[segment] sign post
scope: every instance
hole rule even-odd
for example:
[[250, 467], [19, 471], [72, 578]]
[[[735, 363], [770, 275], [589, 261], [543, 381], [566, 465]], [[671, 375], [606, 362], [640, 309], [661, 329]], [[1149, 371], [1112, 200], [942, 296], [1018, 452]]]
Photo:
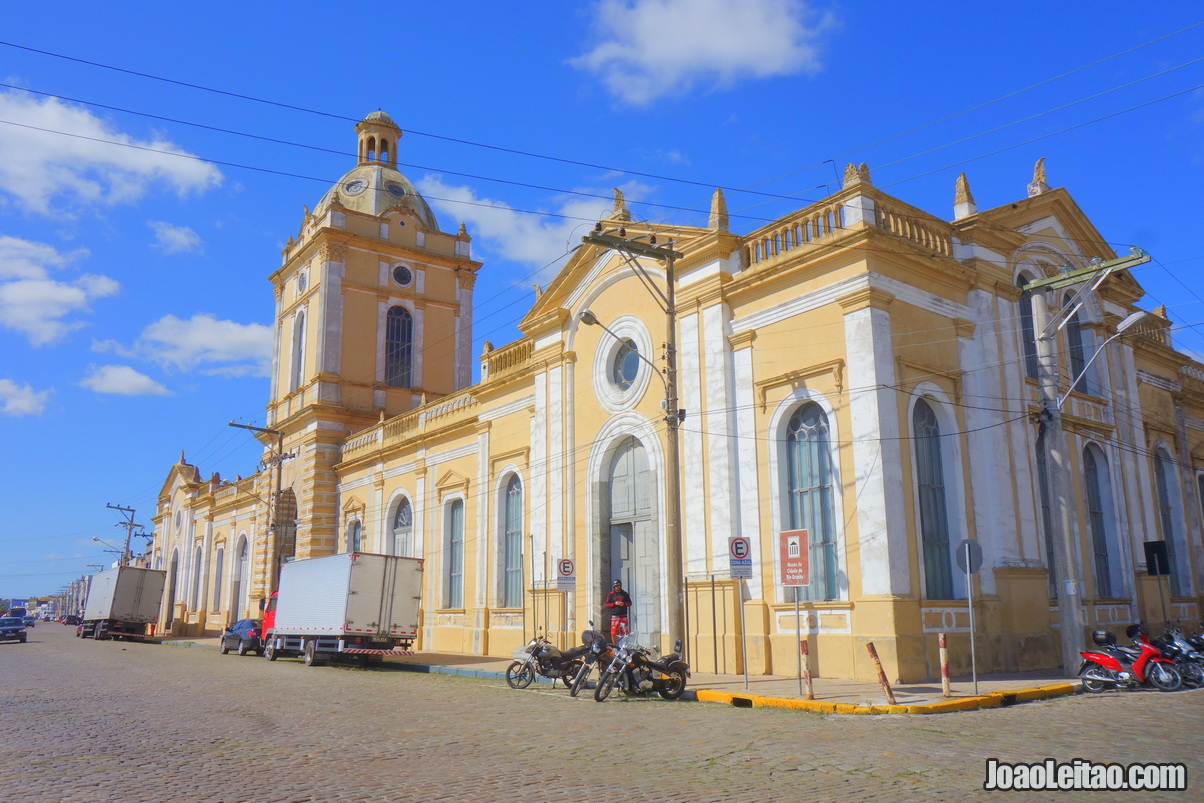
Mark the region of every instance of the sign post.
[[[742, 536], [734, 536], [729, 538], [729, 573], [732, 580], [752, 579], [752, 569], [751, 546], [749, 539]], [[743, 618], [743, 601], [742, 584], [737, 582], [737, 605], [739, 617], [739, 627], [741, 636], [742, 661], [744, 672], [744, 689], [748, 690], [749, 684], [746, 643], [746, 631]]]
[[976, 652], [975, 647], [976, 637], [973, 592], [972, 575], [978, 571], [982, 562], [982, 550], [975, 540], [965, 539], [959, 545], [957, 551], [957, 564], [966, 574], [968, 597], [972, 675], [976, 696], [978, 692], [978, 687], [976, 667]]
[[807, 529], [782, 531], [779, 535], [779, 560], [781, 575], [781, 582], [784, 587], [793, 587], [796, 618], [796, 630], [799, 646], [797, 653], [799, 693], [803, 695], [803, 682], [802, 659], [804, 648], [804, 640], [801, 622], [799, 588], [809, 586], [809, 535]]

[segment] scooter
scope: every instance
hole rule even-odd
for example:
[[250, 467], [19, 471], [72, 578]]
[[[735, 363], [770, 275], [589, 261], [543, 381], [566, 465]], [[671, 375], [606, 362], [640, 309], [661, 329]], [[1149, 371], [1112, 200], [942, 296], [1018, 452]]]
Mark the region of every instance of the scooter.
[[678, 700], [684, 693], [690, 670], [688, 665], [680, 658], [681, 640], [676, 641], [674, 652], [657, 661], [652, 656], [654, 650], [636, 645], [633, 636], [623, 636], [615, 647], [613, 660], [603, 672], [594, 691], [594, 699], [598, 702], [605, 701], [616, 685], [627, 697], [655, 692], [667, 700]]
[[1101, 692], [1108, 688], [1135, 688], [1142, 685], [1148, 685], [1162, 691], [1174, 691], [1181, 687], [1183, 680], [1173, 661], [1163, 656], [1159, 649], [1142, 638], [1144, 632], [1139, 625], [1131, 625], [1126, 631], [1126, 635], [1133, 640], [1134, 646], [1130, 648], [1117, 647], [1115, 637], [1109, 630], [1095, 630], [1091, 636], [1098, 649], [1079, 652], [1084, 660], [1078, 671], [1085, 691], [1092, 693]]
[[506, 669], [506, 681], [512, 688], [521, 689], [528, 687], [533, 681], [536, 675], [553, 679], [553, 688], [557, 679], [562, 679], [567, 687], [571, 681], [580, 671], [587, 648], [581, 645], [565, 651], [558, 650], [542, 633], [536, 635], [526, 646], [516, 649], [514, 655], [515, 661]]

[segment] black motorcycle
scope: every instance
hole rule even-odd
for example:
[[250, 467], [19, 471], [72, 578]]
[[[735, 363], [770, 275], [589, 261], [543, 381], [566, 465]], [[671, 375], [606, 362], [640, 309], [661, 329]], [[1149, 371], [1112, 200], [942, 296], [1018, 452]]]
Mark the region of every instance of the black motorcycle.
[[512, 688], [521, 689], [528, 687], [534, 680], [536, 675], [552, 679], [554, 688], [556, 679], [564, 680], [566, 688], [579, 672], [583, 664], [582, 658], [588, 649], [583, 645], [564, 651], [558, 650], [543, 634], [537, 634], [525, 647], [517, 648], [513, 656], [516, 660], [506, 669], [506, 681]]
[[654, 658], [652, 649], [639, 646], [632, 636], [624, 636], [615, 647], [613, 659], [603, 672], [594, 691], [594, 699], [599, 702], [605, 701], [614, 688], [618, 687], [625, 696], [635, 696], [655, 692], [667, 700], [677, 700], [684, 694], [690, 667], [680, 658], [681, 640], [677, 641], [674, 652], [658, 660]]
[[1173, 661], [1183, 680], [1183, 685], [1192, 688], [1204, 687], [1204, 654], [1197, 650], [1195, 646], [1185, 638], [1182, 629], [1175, 627], [1168, 627], [1161, 636], [1150, 640], [1165, 656]]
[[[595, 666], [606, 667], [613, 659], [612, 646], [601, 632], [590, 629], [583, 632], [582, 637], [583, 643], [586, 648], [581, 668], [572, 681], [570, 688], [570, 696], [576, 697], [585, 686]], [[594, 623], [590, 621], [591, 629]]]

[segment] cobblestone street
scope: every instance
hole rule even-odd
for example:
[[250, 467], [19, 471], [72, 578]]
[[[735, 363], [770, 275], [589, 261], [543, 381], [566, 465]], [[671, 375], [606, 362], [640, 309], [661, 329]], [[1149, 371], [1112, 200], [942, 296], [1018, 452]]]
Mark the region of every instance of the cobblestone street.
[[[837, 716], [697, 703], [614, 699], [602, 704], [545, 687], [515, 692], [502, 682], [403, 672], [394, 668], [306, 667], [299, 661], [221, 655], [214, 649], [77, 640], [70, 627], [47, 622], [30, 631], [29, 644], [0, 644], [3, 677], [0, 800], [16, 803], [83, 801], [621, 800], [625, 801], [940, 800], [986, 799], [1201, 800], [1204, 787], [1200, 732], [1204, 724], [1204, 691], [1079, 696], [992, 710], [928, 716]], [[1008, 761], [1187, 762], [1188, 792], [992, 793], [981, 791], [987, 757]]]

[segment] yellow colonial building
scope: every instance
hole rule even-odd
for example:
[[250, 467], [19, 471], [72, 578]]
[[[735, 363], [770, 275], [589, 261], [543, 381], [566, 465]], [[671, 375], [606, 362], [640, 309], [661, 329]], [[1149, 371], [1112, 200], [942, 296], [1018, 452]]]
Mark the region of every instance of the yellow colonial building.
[[[1022, 198], [979, 212], [963, 175], [952, 189], [953, 220], [936, 217], [874, 188], [867, 166], [848, 166], [841, 191], [747, 235], [730, 232], [722, 193], [715, 191], [707, 228], [634, 223], [619, 196], [600, 233], [641, 247], [582, 244], [522, 318], [520, 340], [480, 353], [480, 381], [472, 383], [473, 286], [478, 270], [464, 226], [448, 234], [395, 163], [401, 130], [379, 111], [357, 124], [358, 163], [307, 212], [275, 272], [275, 349], [260, 468], [233, 483], [205, 477], [181, 455], [164, 482], [155, 519], [154, 562], [170, 572], [162, 626], [182, 636], [216, 632], [233, 619], [257, 615], [283, 561], [354, 550], [415, 556], [426, 560], [419, 649], [506, 656], [541, 626], [566, 646], [601, 610], [612, 579], [621, 578], [634, 599], [633, 628], [645, 644], [684, 639], [695, 670], [757, 673], [794, 673], [799, 638], [807, 639], [811, 670], [819, 677], [874, 677], [865, 644], [873, 641], [891, 680], [913, 681], [937, 677], [937, 633], [948, 633], [955, 673], [969, 669], [969, 592], [973, 590], [979, 671], [1049, 668], [1061, 664], [1055, 550], [1060, 523], [1057, 483], [1065, 482], [1074, 612], [1083, 632], [1138, 621], [1199, 621], [1204, 580], [1204, 367], [1173, 348], [1169, 322], [1155, 312], [1132, 324], [1142, 290], [1127, 270], [1036, 291], [1024, 285], [1117, 257], [1067, 192], [1047, 186], [1041, 165]], [[1042, 409], [1042, 362], [1056, 359], [1061, 436]], [[969, 589], [954, 552], [966, 538], [981, 547], [982, 564]], [[1147, 576], [1146, 541], [1165, 542], [1171, 574]], [[752, 578], [732, 578], [731, 538], [747, 539]], [[783, 562], [809, 558], [810, 585], [783, 586]], [[781, 533], [805, 531], [799, 555], [783, 554]], [[1040, 332], [1045, 303], [1061, 329]], [[677, 372], [662, 371], [672, 342]], [[572, 562], [572, 589], [557, 581]]]

